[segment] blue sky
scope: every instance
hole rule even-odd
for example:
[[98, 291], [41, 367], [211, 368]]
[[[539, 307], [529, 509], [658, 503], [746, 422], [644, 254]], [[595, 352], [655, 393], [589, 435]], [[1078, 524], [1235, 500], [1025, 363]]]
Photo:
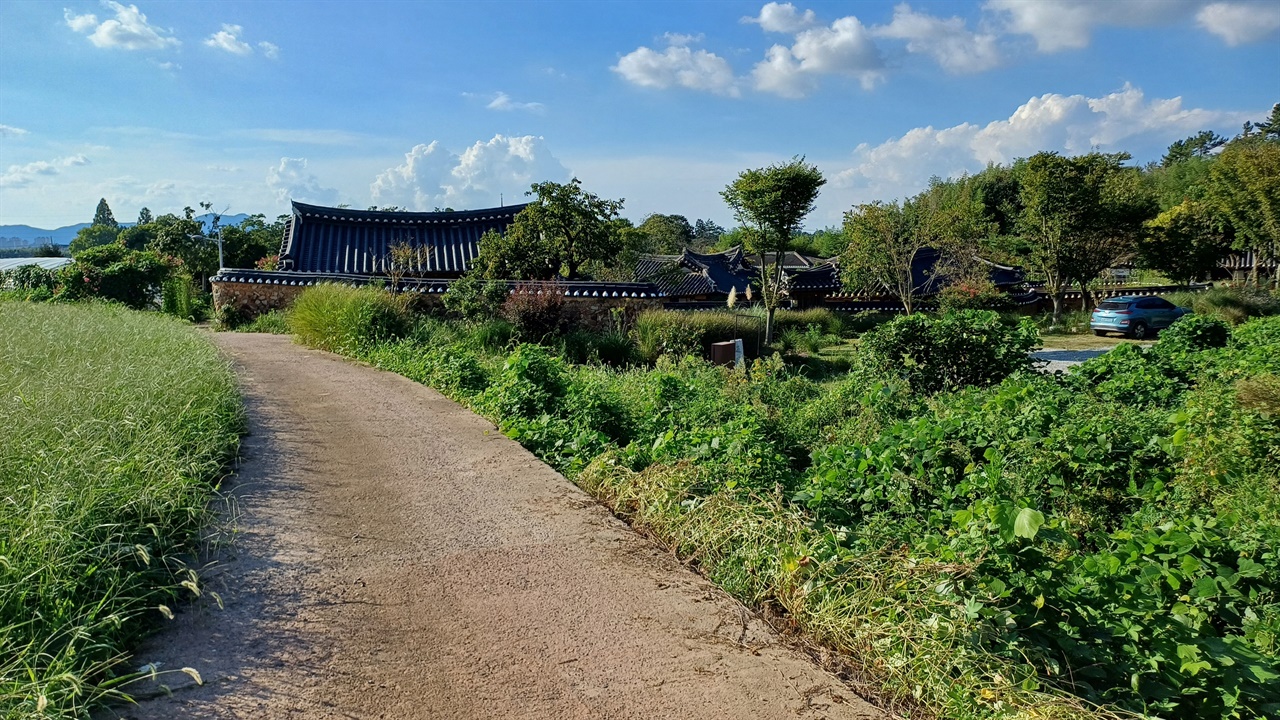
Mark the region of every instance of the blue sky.
[[636, 221], [655, 211], [732, 223], [718, 192], [742, 170], [804, 154], [829, 178], [808, 227], [832, 225], [855, 203], [914, 194], [934, 175], [953, 175], [1040, 151], [1130, 150], [1138, 161], [1156, 160], [1169, 143], [1205, 128], [1233, 135], [1245, 119], [1261, 119], [1280, 98], [1280, 0], [986, 0], [982, 2], [357, 2], [38, 2], [10, 0], [0, 5], [0, 223], [53, 227], [88, 220], [99, 197], [106, 197], [120, 220], [132, 220], [143, 205], [159, 215], [207, 200], [232, 212], [284, 213], [290, 198], [324, 204], [475, 208], [519, 201], [531, 182], [579, 177], [593, 193], [626, 200], [624, 214]]

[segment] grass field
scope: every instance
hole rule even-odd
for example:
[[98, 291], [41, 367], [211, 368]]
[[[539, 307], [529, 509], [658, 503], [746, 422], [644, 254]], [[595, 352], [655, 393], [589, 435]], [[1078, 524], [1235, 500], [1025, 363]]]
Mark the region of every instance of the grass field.
[[123, 664], [133, 643], [171, 614], [171, 606], [199, 591], [199, 579], [191, 568], [211, 498], [226, 463], [233, 457], [242, 425], [242, 405], [229, 367], [199, 331], [168, 317], [105, 306], [0, 302], [0, 480], [0, 717], [83, 717], [98, 702], [127, 688], [129, 665]]

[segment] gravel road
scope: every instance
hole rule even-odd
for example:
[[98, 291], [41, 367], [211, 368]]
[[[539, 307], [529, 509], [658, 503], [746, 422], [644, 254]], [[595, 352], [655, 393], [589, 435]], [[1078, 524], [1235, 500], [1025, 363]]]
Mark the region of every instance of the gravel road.
[[1072, 366], [1101, 355], [1107, 352], [1112, 348], [1089, 350], [1069, 350], [1050, 348], [1045, 348], [1031, 353], [1032, 357], [1037, 360], [1045, 361], [1041, 368], [1043, 372], [1065, 371]]
[[[136, 663], [158, 662], [162, 671], [192, 666], [203, 674], [203, 687], [174, 671], [160, 676], [173, 695], [150, 683], [132, 690], [152, 698], [102, 714], [144, 720], [171, 718], [884, 718], [877, 710], [781, 640], [742, 607], [630, 529], [487, 422], [425, 387], [403, 378], [293, 345], [286, 337], [224, 333], [213, 337], [238, 366], [251, 420], [241, 467], [228, 486], [238, 508], [237, 533], [204, 576], [206, 593], [141, 650]], [[219, 592], [226, 609], [220, 609], [209, 591]]]

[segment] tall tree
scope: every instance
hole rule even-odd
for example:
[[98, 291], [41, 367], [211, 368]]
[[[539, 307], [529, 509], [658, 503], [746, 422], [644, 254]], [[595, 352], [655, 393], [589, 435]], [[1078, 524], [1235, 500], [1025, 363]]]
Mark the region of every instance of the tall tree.
[[1196, 157], [1208, 157], [1212, 155], [1213, 151], [1225, 144], [1228, 139], [1209, 130], [1205, 130], [1185, 139], [1177, 141], [1171, 144], [1161, 162], [1162, 167], [1169, 167]]
[[138, 219], [136, 225], [145, 225], [155, 221], [152, 212], [145, 206], [140, 210]]
[[1162, 213], [1146, 223], [1147, 232], [1139, 239], [1139, 264], [1143, 267], [1160, 271], [1180, 283], [1189, 283], [1207, 276], [1230, 249], [1230, 243], [1222, 221], [1207, 204], [1188, 199]]
[[[1280, 140], [1265, 140], [1260, 134], [1233, 140], [1216, 159], [1210, 171], [1209, 196], [1217, 211], [1229, 220], [1235, 232], [1236, 249], [1253, 251], [1255, 256], [1250, 280], [1256, 285], [1259, 280], [1259, 264], [1263, 257], [1280, 258]], [[1275, 280], [1280, 284], [1280, 265], [1278, 263]]]
[[695, 221], [693, 228], [693, 234], [698, 246], [704, 248], [714, 245], [726, 231], [724, 227], [709, 219], [699, 219]]
[[[766, 308], [765, 343], [772, 343], [774, 318], [783, 287], [783, 259], [790, 248], [793, 235], [799, 230], [804, 218], [812, 211], [821, 187], [826, 181], [816, 166], [806, 163], [803, 157], [796, 157], [790, 162], [744, 171], [721, 192], [721, 196], [733, 211], [736, 219], [748, 230], [746, 249], [759, 257], [761, 298]], [[773, 253], [774, 261], [771, 268], [765, 265], [766, 253]]]
[[91, 224], [119, 229], [119, 224], [115, 219], [111, 210], [105, 198], [101, 198], [96, 208], [94, 217]]
[[548, 280], [559, 277], [576, 278], [584, 267], [592, 263], [609, 263], [616, 260], [621, 247], [618, 220], [623, 201], [603, 199], [582, 189], [581, 182], [575, 177], [568, 183], [543, 182], [533, 184], [528, 194], [537, 198], [516, 216], [504, 235], [491, 234], [482, 239], [476, 265], [484, 277], [494, 279]]
[[155, 228], [155, 236], [148, 245], [148, 249], [163, 255], [178, 259], [190, 274], [201, 281], [202, 285], [207, 284], [207, 278], [217, 271], [217, 247], [215, 242], [204, 234], [201, 222], [195, 219], [194, 210], [187, 206], [182, 217], [170, 213], [158, 217], [152, 224]]
[[224, 254], [224, 266], [231, 268], [253, 268], [259, 260], [279, 252], [284, 232], [284, 223], [289, 216], [281, 216], [271, 223], [267, 223], [263, 214], [255, 214], [235, 225], [222, 227], [221, 232]]
[[683, 215], [668, 215], [655, 213], [646, 217], [638, 229], [648, 236], [648, 243], [651, 248], [650, 252], [665, 254], [678, 254], [691, 244], [694, 239], [694, 228]]
[[1022, 250], [1023, 259], [1042, 279], [1053, 304], [1052, 322], [1056, 325], [1061, 320], [1065, 291], [1072, 274], [1071, 264], [1076, 239], [1090, 230], [1098, 203], [1097, 190], [1084, 181], [1077, 165], [1070, 160], [1052, 152], [1041, 152], [1027, 159], [1019, 165], [1019, 199], [1023, 207], [1017, 219], [1017, 231], [1026, 243]]
[[1067, 262], [1069, 277], [1081, 287], [1082, 309], [1088, 311], [1093, 306], [1090, 285], [1106, 270], [1133, 258], [1145, 223], [1159, 213], [1154, 193], [1138, 169], [1122, 166], [1130, 157], [1127, 153], [1109, 154], [1092, 153], [1072, 159], [1087, 190], [1080, 198], [1096, 203], [1096, 207], [1083, 207], [1084, 222], [1077, 226], [1077, 234], [1070, 246]]
[[91, 248], [115, 243], [120, 232], [117, 226], [94, 223], [79, 230], [69, 245], [69, 251], [72, 256]]
[[844, 215], [844, 231], [849, 244], [841, 258], [842, 278], [847, 286], [856, 291], [887, 292], [897, 298], [909, 316], [915, 309], [919, 292], [913, 271], [918, 255], [928, 247], [928, 243], [914, 232], [907, 211], [896, 201], [889, 203], [878, 201], [856, 207]]
[[919, 255], [928, 250], [936, 251], [933, 264], [925, 272], [961, 276], [986, 271], [974, 263], [977, 240], [990, 234], [995, 224], [987, 220], [982, 202], [975, 197], [974, 189], [966, 181], [943, 181], [934, 177], [928, 189], [901, 205], [878, 203], [859, 206], [845, 215], [845, 235], [849, 244], [842, 257], [842, 274], [846, 285], [854, 289], [872, 292], [887, 292], [900, 300], [907, 314], [913, 313], [928, 277], [921, 278], [917, 272]]

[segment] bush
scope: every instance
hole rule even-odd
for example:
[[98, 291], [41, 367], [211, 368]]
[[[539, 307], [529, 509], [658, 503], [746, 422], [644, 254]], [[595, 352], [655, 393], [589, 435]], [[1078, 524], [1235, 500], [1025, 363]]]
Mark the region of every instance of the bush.
[[407, 300], [404, 295], [393, 295], [382, 289], [368, 286], [357, 288], [331, 283], [322, 283], [305, 289], [296, 299], [286, 315], [290, 329], [304, 343], [327, 351], [350, 354], [357, 354], [378, 344], [403, 337], [412, 327], [412, 320], [406, 308]]
[[162, 288], [174, 269], [173, 261], [154, 252], [130, 250], [119, 245], [111, 244], [90, 248], [78, 254], [75, 262], [58, 270], [58, 297], [71, 300], [97, 298], [121, 303], [133, 309], [154, 308], [162, 296]]
[[516, 336], [516, 328], [510, 323], [501, 319], [491, 319], [478, 323], [471, 332], [471, 336], [480, 349], [491, 352], [507, 352]]
[[210, 298], [197, 287], [190, 276], [185, 273], [174, 271], [163, 281], [161, 291], [161, 311], [177, 318], [194, 322], [200, 322], [209, 316]]
[[568, 384], [568, 372], [563, 362], [549, 354], [545, 348], [537, 345], [524, 344], [517, 347], [507, 359], [493, 383], [477, 399], [477, 405], [492, 416], [500, 418], [513, 418], [534, 419], [544, 414], [553, 414], [561, 407]]
[[1033, 367], [1029, 352], [1039, 344], [1038, 333], [1033, 323], [1025, 319], [1016, 322], [1006, 321], [993, 311], [963, 311], [934, 317], [921, 314], [899, 317], [863, 335], [859, 360], [880, 375], [905, 379], [915, 391], [930, 394], [945, 389], [994, 383], [1019, 370], [1029, 370]]
[[947, 285], [938, 295], [938, 310], [942, 313], [970, 310], [992, 310], [1000, 312], [1008, 312], [1015, 309], [1015, 304], [1007, 294], [1000, 291], [988, 280], [984, 280], [958, 282]]
[[495, 318], [501, 310], [509, 295], [506, 283], [493, 280], [484, 280], [478, 273], [470, 272], [450, 284], [442, 299], [445, 308], [455, 316], [466, 320], [481, 321]]
[[565, 310], [564, 290], [560, 285], [552, 283], [543, 285], [526, 284], [518, 285], [502, 306], [502, 313], [515, 329], [516, 336], [526, 342], [540, 343], [563, 334], [569, 325]]
[[1231, 336], [1231, 327], [1224, 321], [1215, 317], [1195, 315], [1182, 316], [1160, 334], [1154, 351], [1163, 354], [1178, 352], [1194, 352], [1226, 346]]

